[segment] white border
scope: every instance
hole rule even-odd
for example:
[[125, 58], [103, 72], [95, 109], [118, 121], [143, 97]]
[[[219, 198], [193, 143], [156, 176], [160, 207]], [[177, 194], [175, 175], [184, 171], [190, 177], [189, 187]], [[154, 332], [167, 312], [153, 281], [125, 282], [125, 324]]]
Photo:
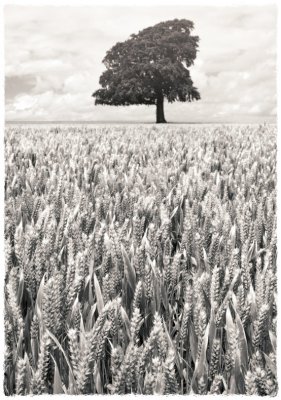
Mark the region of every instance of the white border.
[[[99, 5], [106, 6], [150, 6], [173, 5], [174, 7], [183, 5], [190, 6], [223, 6], [232, 7], [244, 5], [247, 6], [260, 6], [273, 5], [277, 6], [278, 15], [277, 54], [277, 69], [278, 95], [277, 104], [280, 105], [280, 73], [279, 69], [280, 65], [280, 38], [281, 34], [280, 21], [280, 11], [278, 1], [268, 0], [216, 0], [218, 1], [210, 0], [152, 0], [90, 0], [60, 0], [38, 1], [17, 0], [13, 1], [9, 0], [0, 0], [0, 68], [1, 73], [0, 90], [1, 105], [0, 106], [0, 132], [2, 133], [0, 149], [1, 150], [0, 161], [0, 175], [1, 179], [0, 190], [1, 204], [0, 227], [3, 239], [4, 227], [4, 128], [4, 47], [4, 21], [3, 10], [5, 5], [26, 5], [43, 6], [48, 5], [65, 6], [84, 6], [82, 5], [95, 6]], [[1, 295], [0, 306], [1, 325], [0, 334], [0, 393], [4, 395], [3, 387], [4, 377], [3, 365], [4, 359], [4, 297], [4, 239], [0, 241], [0, 255], [1, 259], [0, 272], [1, 281], [0, 290]], [[280, 149], [281, 143], [279, 110], [277, 106], [277, 119], [278, 130], [277, 141], [278, 148], [277, 167], [277, 204], [281, 204], [280, 193], [280, 174], [281, 170]], [[82, 396], [56, 395], [51, 396], [44, 395], [40, 396], [24, 396], [27, 398], [38, 398], [42, 399], [59, 398], [76, 399]], [[278, 252], [281, 244], [280, 234], [280, 211], [278, 206], [277, 215], [277, 226]], [[280, 315], [280, 295], [278, 295], [278, 338], [281, 329]], [[278, 339], [277, 354], [277, 360], [281, 360], [281, 345]], [[281, 273], [277, 267], [278, 287], [278, 293], [280, 293], [280, 277]], [[278, 384], [281, 391], [280, 372], [278, 367]], [[189, 395], [188, 398], [196, 398], [202, 396], [196, 395]], [[215, 398], [210, 395], [204, 395], [204, 399]], [[159, 396], [155, 395], [152, 399], [164, 398], [164, 396]], [[250, 399], [260, 399], [260, 396], [251, 396]], [[141, 397], [137, 395], [126, 395], [127, 397]], [[112, 400], [118, 396], [108, 396]], [[278, 257], [277, 266], [279, 263], [279, 255]], [[230, 398], [233, 396], [229, 395], [226, 397]], [[235, 398], [242, 397], [236, 395]]]
[[218, 1], [210, 0], [174, 0], [176, 1], [168, 0], [99, 0], [36, 0], [5, 0], [1, 2], [5, 5], [32, 5], [36, 6], [55, 5], [59, 6], [63, 5], [70, 6], [80, 6], [84, 5], [95, 6], [119, 6], [123, 5], [132, 6], [166, 6], [171, 5], [175, 7], [178, 6], [215, 6], [230, 6], [232, 7], [244, 5], [247, 6], [263, 6], [276, 5], [278, 0], [216, 0]]

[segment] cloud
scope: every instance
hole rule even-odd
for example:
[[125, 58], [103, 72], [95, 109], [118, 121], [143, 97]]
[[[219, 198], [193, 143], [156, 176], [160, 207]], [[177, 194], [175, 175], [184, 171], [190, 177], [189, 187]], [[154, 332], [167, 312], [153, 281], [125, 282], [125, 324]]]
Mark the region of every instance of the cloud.
[[33, 96], [27, 95], [23, 95], [21, 96], [17, 96], [15, 99], [14, 105], [15, 111], [24, 111], [29, 110], [33, 108], [37, 102], [35, 97]]
[[19, 93], [23, 93], [28, 92], [33, 89], [36, 84], [36, 80], [34, 76], [32, 75], [24, 75], [20, 76], [14, 75], [10, 75], [12, 76], [7, 76], [5, 79], [5, 97], [7, 101], [14, 99]]
[[147, 106], [111, 107], [95, 106], [91, 93], [99, 87], [99, 76], [105, 68], [101, 62], [105, 54], [116, 42], [125, 40], [131, 34], [161, 21], [176, 18], [185, 18], [194, 21], [195, 25], [194, 33], [200, 37], [199, 53], [194, 65], [190, 70], [195, 86], [199, 89], [202, 99], [195, 103], [183, 103], [165, 104], [166, 116], [168, 120], [177, 121], [203, 122], [222, 121], [237, 122], [276, 121], [276, 10], [274, 6], [260, 7], [207, 7], [197, 6], [127, 7], [35, 7], [5, 6], [5, 63], [6, 85], [6, 120], [41, 120], [154, 121], [155, 109]]

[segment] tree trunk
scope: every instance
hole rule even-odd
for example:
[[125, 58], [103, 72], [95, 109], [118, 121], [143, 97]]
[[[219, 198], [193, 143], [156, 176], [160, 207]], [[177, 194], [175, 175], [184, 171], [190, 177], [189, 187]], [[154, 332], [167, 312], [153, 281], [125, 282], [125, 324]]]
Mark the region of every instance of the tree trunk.
[[157, 102], [156, 107], [157, 107], [156, 112], [156, 122], [159, 123], [166, 123], [167, 121], [165, 120], [164, 111], [164, 99], [163, 95], [162, 95], [157, 98]]

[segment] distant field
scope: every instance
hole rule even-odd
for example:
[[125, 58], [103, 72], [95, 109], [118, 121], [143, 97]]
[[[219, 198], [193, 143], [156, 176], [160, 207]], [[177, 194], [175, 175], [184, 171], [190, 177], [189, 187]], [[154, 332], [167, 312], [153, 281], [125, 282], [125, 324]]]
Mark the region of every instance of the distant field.
[[276, 126], [188, 126], [180, 125], [150, 126], [146, 125], [108, 126], [7, 126], [5, 133], [5, 376], [5, 394], [56, 393], [78, 394], [97, 393], [185, 394], [194, 393], [273, 395], [277, 393], [276, 364], [276, 153]]

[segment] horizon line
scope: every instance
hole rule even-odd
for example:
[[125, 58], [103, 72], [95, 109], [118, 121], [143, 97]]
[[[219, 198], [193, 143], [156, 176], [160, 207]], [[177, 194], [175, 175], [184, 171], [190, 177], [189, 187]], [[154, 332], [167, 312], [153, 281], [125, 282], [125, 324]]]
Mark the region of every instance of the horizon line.
[[[42, 120], [38, 121], [24, 120], [7, 120], [4, 124], [50, 124], [48, 123], [57, 124], [55, 123], [62, 124], [72, 124], [70, 123], [79, 124], [157, 124], [158, 123], [151, 121], [111, 121], [103, 120], [99, 121], [85, 120], [75, 120], [71, 121], [67, 120]], [[273, 122], [271, 121], [250, 122], [246, 122], [222, 121], [197, 121], [193, 122], [187, 121], [169, 121], [165, 124], [195, 124], [193, 125], [200, 124], [277, 124], [277, 120]], [[161, 125], [166, 125], [164, 124], [158, 124]]]

